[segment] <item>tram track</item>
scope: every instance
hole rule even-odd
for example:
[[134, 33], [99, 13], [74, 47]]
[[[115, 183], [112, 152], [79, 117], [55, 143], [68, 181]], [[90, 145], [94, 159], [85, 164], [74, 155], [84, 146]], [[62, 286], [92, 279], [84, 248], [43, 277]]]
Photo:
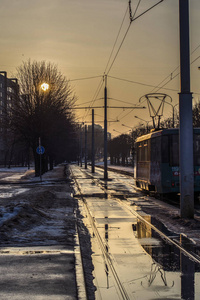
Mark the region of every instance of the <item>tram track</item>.
[[[122, 280], [121, 282], [120, 277], [117, 272], [113, 263], [113, 259], [111, 255], [109, 254], [108, 249], [108, 245], [103, 240], [95, 223], [95, 220], [90, 211], [85, 195], [82, 194], [81, 189], [78, 183], [77, 179], [73, 173], [72, 168], [70, 171], [71, 173], [77, 188], [79, 195], [79, 196], [84, 204], [90, 224], [91, 225], [94, 236], [96, 237], [103, 256], [104, 263], [106, 272], [109, 273], [109, 271], [111, 271], [116, 284], [116, 286], [120, 295], [123, 300], [130, 300], [130, 297], [129, 297], [127, 292], [123, 285]], [[88, 177], [93, 179], [93, 182], [97, 184], [97, 181], [91, 175], [86, 172], [85, 173]]]
[[[197, 255], [185, 249], [185, 248], [172, 238], [168, 236], [160, 230], [155, 226], [149, 222], [138, 213], [130, 207], [131, 206], [123, 201], [123, 203], [115, 194], [116, 199], [122, 203], [130, 212], [142, 222], [144, 223], [157, 233], [160, 237], [169, 243], [173, 245], [179, 249], [180, 251], [192, 260], [197, 263], [200, 264], [200, 257]], [[85, 170], [85, 175], [86, 173], [88, 177], [93, 180], [93, 182], [99, 186], [105, 193], [113, 197], [112, 193], [107, 189], [105, 188], [105, 184], [101, 179], [97, 178], [95, 178], [92, 174]], [[129, 183], [125, 183], [128, 184], [130, 186], [135, 188], [135, 186]], [[118, 171], [112, 170], [112, 172], [116, 172]]]
[[[126, 186], [127, 185], [139, 192], [143, 194], [143, 196], [155, 198], [153, 199], [158, 200], [171, 205], [177, 208], [181, 207], [180, 206], [179, 201], [180, 203], [180, 198], [179, 200], [180, 194], [176, 195], [172, 197], [157, 195], [154, 193], [153, 192], [149, 193], [147, 192], [149, 191], [145, 191], [140, 188], [137, 187], [133, 184], [128, 183], [130, 182], [126, 182]], [[121, 174], [123, 175], [131, 178], [134, 177], [132, 172], [127, 171], [123, 171], [119, 169], [115, 168], [117, 169], [110, 167], [112, 168], [108, 168], [110, 172]], [[200, 216], [200, 196], [196, 198], [195, 197], [194, 210], [194, 214]], [[104, 169], [100, 166], [101, 167], [97, 166], [98, 167], [101, 169]], [[120, 180], [120, 181], [124, 182], [121, 180]], [[196, 201], [197, 200], [199, 201]]]

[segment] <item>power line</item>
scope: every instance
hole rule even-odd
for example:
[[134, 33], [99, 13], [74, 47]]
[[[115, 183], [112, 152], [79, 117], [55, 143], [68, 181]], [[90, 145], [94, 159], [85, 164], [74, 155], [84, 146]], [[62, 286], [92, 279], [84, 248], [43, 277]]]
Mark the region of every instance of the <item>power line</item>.
[[111, 98], [109, 98], [109, 100], [113, 100], [119, 102], [129, 104], [133, 104], [130, 102], [124, 101], [119, 99]]
[[[130, 21], [129, 25], [127, 29], [120, 45], [111, 64], [109, 69], [108, 69], [107, 74], [107, 76], [110, 71], [115, 61], [122, 46], [127, 35], [130, 28], [131, 24], [133, 20], [132, 18], [131, 5], [131, 0], [129, 0], [129, 9], [130, 17]], [[134, 17], [136, 13], [138, 8], [141, 1], [142, 0], [139, 0], [138, 4], [134, 13]], [[127, 11], [126, 12], [127, 14]], [[126, 14], [125, 15], [126, 17]], [[109, 60], [110, 62], [110, 59]]]
[[[171, 76], [169, 80], [164, 84], [162, 85], [164, 86], [158, 87], [157, 88], [156, 92], [162, 89], [167, 89], [163, 87], [165, 86], [180, 74], [180, 72], [177, 73], [177, 74], [172, 77], [172, 75]], [[200, 56], [199, 56], [193, 60], [190, 64], [191, 65], [200, 58]], [[197, 93], [193, 92], [193, 94], [199, 95], [200, 93]], [[178, 68], [179, 68], [178, 66], [175, 70]], [[166, 78], [167, 79], [170, 75]], [[170, 73], [172, 74], [174, 73]]]
[[131, 0], [129, 0], [129, 4], [130, 14], [130, 22], [131, 20], [131, 23], [134, 18], [136, 14], [138, 9], [141, 2], [141, 0], [139, 0], [139, 1], [136, 7], [133, 17], [132, 18], [131, 5]]
[[[112, 76], [107, 76], [110, 78], [118, 80], [123, 81], [134, 84], [142, 85], [143, 86], [156, 88], [156, 86], [140, 82], [130, 80], [122, 78], [120, 78]], [[177, 92], [179, 90], [177, 89], [164, 88], [167, 90], [173, 91]]]
[[[76, 107], [90, 103], [92, 102], [90, 101], [85, 102], [74, 106]], [[100, 100], [104, 99], [103, 98], [99, 98], [94, 101]]]
[[[136, 18], [135, 16], [141, 2], [141, 0], [139, 0], [134, 13], [133, 17], [132, 18], [131, 5], [131, 0], [129, 0], [130, 19], [130, 23], [120, 44], [118, 49], [110, 66], [107, 72], [107, 74], [109, 73], [115, 61], [124, 42], [129, 30], [132, 23], [134, 21], [152, 9], [160, 3], [164, 1], [165, 0], [161, 0], [157, 3], [138, 16]], [[99, 86], [98, 86], [90, 106], [89, 107], [88, 111], [85, 115], [84, 118], [86, 118], [89, 112], [89, 111], [96, 100], [96, 98], [98, 95], [102, 87], [103, 83], [104, 82], [100, 82]], [[116, 44], [120, 33], [127, 13], [127, 8], [121, 25], [116, 39], [112, 50], [107, 64], [105, 70], [105, 72], [108, 66]], [[72, 80], [70, 81], [83, 80], [90, 79], [99, 77], [101, 76], [92, 76], [94, 77], [81, 78]]]
[[117, 57], [122, 46], [127, 35], [131, 25], [131, 23], [130, 23], [127, 29], [120, 45], [118, 49], [112, 62], [109, 69], [108, 68], [107, 75], [108, 75]]
[[[177, 77], [180, 73], [179, 71], [174, 77], [173, 74], [174, 72], [179, 69], [180, 65], [177, 66], [179, 67], [177, 67], [163, 80], [156, 86], [158, 87], [155, 87], [152, 91], [153, 93], [154, 89], [158, 88], [156, 89], [159, 89], [156, 91], [158, 91], [164, 87], [166, 85], [172, 80]], [[161, 84], [166, 80], [169, 78], [168, 77], [170, 77], [170, 81], [169, 79], [161, 88], [160, 85]], [[192, 52], [191, 55], [200, 47], [200, 43]], [[190, 64], [192, 64], [197, 60], [200, 58], [200, 56], [197, 57], [197, 58], [193, 60]], [[195, 93], [193, 94], [197, 94], [199, 93]]]
[[136, 17], [131, 20], [134, 21], [136, 20], [151, 10], [165, 0], [161, 0], [154, 5], [142, 13]]
[[[148, 12], [152, 9], [159, 4], [165, 0], [161, 0], [157, 3], [148, 9], [147, 10], [136, 17], [135, 16], [136, 13], [140, 4], [141, 0], [139, 0], [138, 4], [134, 13], [134, 14], [133, 18], [130, 18], [130, 22], [128, 27], [121, 42], [117, 51], [109, 68], [107, 72], [107, 76], [108, 75], [116, 59], [123, 44], [130, 28], [133, 21], [135, 21], [142, 16]], [[130, 0], [129, 2], [129, 8], [130, 6]]]
[[117, 41], [119, 37], [119, 35], [121, 31], [125, 18], [128, 11], [128, 6], [125, 13], [121, 24], [116, 38], [114, 44], [110, 55], [106, 66], [105, 69], [104, 73], [106, 73], [106, 70], [108, 66], [111, 59], [112, 55], [114, 51], [114, 49], [116, 45]]
[[100, 81], [98, 86], [96, 90], [92, 100], [91, 99], [91, 104], [88, 109], [87, 113], [85, 114], [83, 118], [85, 119], [88, 115], [89, 112], [92, 107], [92, 106], [96, 100], [98, 96], [103, 85], [103, 81], [101, 78], [101, 81]]
[[71, 81], [77, 81], [86, 80], [98, 78], [103, 76], [102, 75], [98, 75], [96, 76], [82, 78], [72, 79], [68, 80]]

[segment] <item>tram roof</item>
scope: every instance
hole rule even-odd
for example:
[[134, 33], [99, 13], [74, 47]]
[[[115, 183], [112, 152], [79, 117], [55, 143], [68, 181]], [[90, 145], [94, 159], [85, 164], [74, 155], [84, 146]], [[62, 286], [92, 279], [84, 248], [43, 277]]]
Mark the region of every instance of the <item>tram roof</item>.
[[[157, 130], [141, 136], [136, 139], [136, 142], [139, 142], [153, 138], [164, 135], [169, 135], [178, 134], [179, 132], [179, 128], [166, 128], [168, 129], [163, 129]], [[194, 128], [195, 133], [196, 133], [200, 134], [200, 128]]]

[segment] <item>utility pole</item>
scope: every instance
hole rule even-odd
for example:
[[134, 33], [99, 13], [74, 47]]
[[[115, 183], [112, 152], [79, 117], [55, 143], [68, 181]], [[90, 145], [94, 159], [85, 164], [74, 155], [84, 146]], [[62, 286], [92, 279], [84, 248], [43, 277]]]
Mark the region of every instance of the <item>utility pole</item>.
[[179, 94], [179, 114], [180, 120], [179, 143], [179, 150], [180, 156], [179, 160], [180, 168], [180, 210], [181, 218], [194, 218], [194, 178], [193, 155], [193, 129], [192, 106], [192, 94], [190, 91], [190, 55], [189, 28], [189, 5], [188, 0], [179, 0], [179, 4], [180, 42], [180, 57], [181, 91]]
[[39, 152], [40, 157], [39, 155], [40, 161], [40, 180], [42, 183], [42, 160], [41, 153], [42, 155], [41, 150], [41, 137], [39, 137], [39, 150], [40, 154]]
[[87, 125], [85, 125], [85, 169], [87, 169]]
[[95, 156], [94, 141], [94, 109], [92, 109], [92, 173], [96, 172], [95, 171]]
[[82, 126], [80, 126], [80, 167], [82, 167]]
[[105, 80], [104, 97], [104, 180], [107, 180], [108, 179], [107, 164], [107, 76], [106, 74], [104, 78]]

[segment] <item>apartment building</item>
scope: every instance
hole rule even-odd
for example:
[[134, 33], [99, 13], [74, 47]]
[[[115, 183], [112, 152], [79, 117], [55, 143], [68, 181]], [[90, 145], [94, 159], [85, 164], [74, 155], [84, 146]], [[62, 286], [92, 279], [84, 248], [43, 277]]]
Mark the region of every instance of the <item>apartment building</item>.
[[0, 71], [0, 165], [4, 165], [9, 158], [8, 159], [10, 149], [9, 138], [9, 131], [6, 121], [7, 123], [7, 118], [11, 112], [12, 103], [14, 98], [16, 98], [19, 92], [18, 83], [16, 78], [8, 78], [7, 76], [7, 72], [3, 71]]

